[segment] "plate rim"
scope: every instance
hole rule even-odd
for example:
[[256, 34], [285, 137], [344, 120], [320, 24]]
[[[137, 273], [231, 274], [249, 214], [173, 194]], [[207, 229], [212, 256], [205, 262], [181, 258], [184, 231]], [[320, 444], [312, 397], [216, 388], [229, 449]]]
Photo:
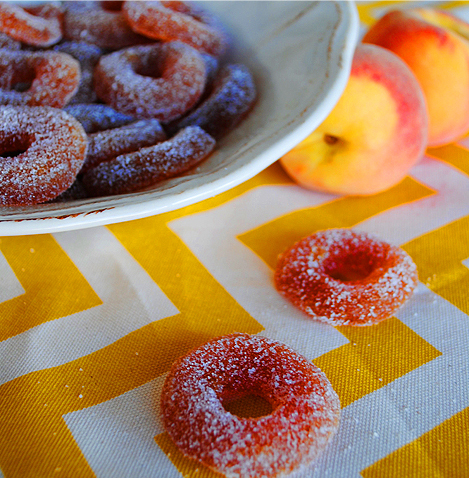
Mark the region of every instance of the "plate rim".
[[313, 111], [293, 130], [265, 149], [252, 160], [232, 172], [174, 195], [169, 195], [129, 204], [106, 207], [105, 203], [100, 207], [86, 212], [55, 214], [48, 216], [46, 210], [44, 216], [23, 219], [0, 216], [0, 236], [44, 234], [84, 229], [130, 221], [161, 214], [183, 208], [218, 195], [231, 189], [250, 179], [274, 163], [291, 149], [293, 144], [297, 144], [308, 136], [327, 116], [336, 104], [345, 88], [350, 72], [353, 55], [359, 36], [359, 20], [358, 13], [354, 0], [340, 1], [334, 0], [333, 2], [345, 18], [340, 19], [342, 24], [346, 22], [344, 36], [345, 40], [340, 55], [341, 64], [336, 76], [327, 92]]

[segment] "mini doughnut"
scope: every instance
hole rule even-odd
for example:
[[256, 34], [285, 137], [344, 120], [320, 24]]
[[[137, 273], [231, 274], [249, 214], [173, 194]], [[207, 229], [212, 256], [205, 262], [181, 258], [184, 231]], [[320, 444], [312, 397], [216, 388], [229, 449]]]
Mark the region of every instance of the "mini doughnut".
[[177, 42], [164, 43], [127, 48], [104, 56], [100, 60], [95, 70], [95, 89], [100, 99], [120, 112], [140, 118], [156, 118], [162, 121], [170, 121], [180, 116], [190, 109], [199, 99], [204, 89], [207, 73], [205, 62], [201, 54], [190, 46]]
[[[51, 51], [15, 51], [0, 49], [0, 61], [1, 69], [0, 84], [2, 104], [37, 106], [48, 106], [60, 108], [66, 105], [78, 89], [80, 78], [80, 67], [78, 62], [68, 54]], [[19, 84], [24, 84], [29, 87], [24, 91], [16, 91], [15, 87]]]
[[132, 30], [128, 24], [119, 8], [120, 2], [92, 1], [78, 1], [74, 2], [65, 2], [64, 25], [64, 37], [69, 40], [86, 42], [102, 48], [111, 49], [118, 49], [141, 43], [147, 43], [148, 39], [139, 35]]
[[82, 125], [86, 133], [90, 134], [99, 131], [119, 127], [137, 121], [134, 117], [120, 113], [109, 106], [102, 104], [70, 104], [64, 108], [65, 111], [76, 118]]
[[198, 127], [189, 127], [182, 130], [173, 138], [153, 146], [142, 148], [134, 152], [120, 155], [109, 161], [104, 162], [86, 172], [83, 176], [83, 182], [89, 194], [93, 196], [101, 196], [128, 193], [138, 190], [183, 173], [190, 169], [207, 157], [213, 150], [215, 146], [215, 140]]
[[117, 156], [137, 150], [166, 140], [166, 135], [159, 121], [155, 119], [150, 119], [146, 120], [141, 120], [121, 127], [94, 133], [88, 136], [88, 151], [81, 171], [82, 173], [90, 169], [95, 167], [102, 162], [110, 160]]
[[213, 88], [207, 99], [204, 101], [178, 123], [178, 128], [194, 125], [199, 126], [216, 139], [219, 139], [233, 129], [245, 116], [251, 109], [256, 99], [256, 89], [254, 81], [250, 72], [244, 65], [236, 64], [233, 64], [224, 66], [215, 80]]
[[365, 326], [377, 323], [389, 317], [410, 298], [418, 282], [417, 269], [409, 255], [399, 247], [393, 246], [370, 235], [345, 229], [331, 229], [318, 232], [299, 241], [280, 256], [274, 275], [275, 284], [278, 291], [303, 311], [317, 320], [334, 326], [343, 325]]
[[203, 52], [216, 56], [222, 55], [226, 50], [228, 41], [224, 32], [217, 20], [207, 12], [189, 2], [175, 1], [126, 1], [123, 6], [122, 11], [133, 30], [145, 36], [156, 40], [171, 41], [177, 40], [186, 43]]
[[9, 106], [0, 106], [0, 154], [1, 158], [0, 179], [0, 205], [26, 205], [42, 203], [53, 199], [72, 185], [84, 161], [87, 145], [86, 135], [80, 124], [72, 117], [61, 110], [47, 107]]
[[[215, 339], [193, 350], [173, 364], [163, 386], [161, 398], [161, 408], [164, 427], [173, 441], [183, 454], [228, 477], [270, 478], [286, 474], [306, 465], [318, 457], [338, 429], [340, 414], [340, 403], [337, 395], [323, 372], [307, 359], [283, 344], [265, 337], [237, 333]], [[225, 410], [224, 405], [235, 399], [249, 395], [257, 395], [269, 401], [273, 409], [271, 414], [255, 418], [241, 418]]]
[[78, 89], [73, 97], [68, 104], [73, 104], [92, 103], [97, 101], [97, 96], [94, 90], [93, 74], [95, 66], [104, 52], [102, 49], [95, 45], [93, 45], [83, 42], [67, 41], [53, 47], [54, 51], [59, 51], [67, 54], [73, 57], [79, 62], [81, 71], [81, 77]]
[[62, 37], [62, 29], [61, 25], [62, 9], [54, 4], [47, 4], [28, 8], [24, 8], [16, 4], [9, 2], [0, 2], [0, 31], [6, 34], [12, 38], [28, 45], [45, 47], [50, 46], [58, 42]]

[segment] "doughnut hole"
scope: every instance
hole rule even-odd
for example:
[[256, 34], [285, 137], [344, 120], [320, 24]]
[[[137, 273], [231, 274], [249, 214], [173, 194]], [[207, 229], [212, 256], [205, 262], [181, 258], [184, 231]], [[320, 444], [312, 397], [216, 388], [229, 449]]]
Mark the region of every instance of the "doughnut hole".
[[270, 402], [265, 398], [252, 392], [248, 392], [237, 397], [233, 397], [228, 400], [222, 400], [223, 408], [228, 412], [240, 418], [257, 418], [269, 415], [273, 412], [274, 408]]
[[374, 271], [381, 269], [385, 265], [387, 254], [389, 248], [379, 246], [372, 244], [362, 244], [360, 247], [353, 244], [344, 244], [344, 247], [337, 248], [337, 250], [332, 252], [329, 258], [324, 261], [324, 272], [329, 276], [338, 281], [345, 282], [363, 281], [369, 278]]
[[31, 135], [27, 134], [11, 134], [1, 139], [0, 146], [0, 157], [5, 158], [11, 158], [19, 156], [27, 151], [32, 143], [34, 139]]
[[100, 6], [103, 10], [111, 12], [120, 12], [122, 9], [123, 1], [117, 1], [107, 0], [105, 1], [100, 1]]
[[36, 79], [37, 75], [35, 68], [31, 65], [23, 63], [20, 68], [17, 68], [14, 72], [12, 78], [11, 89], [15, 91], [21, 92], [25, 92], [29, 90], [32, 86], [34, 80]]
[[154, 57], [149, 58], [144, 62], [138, 61], [132, 62], [132, 69], [135, 74], [146, 77], [157, 79], [162, 77], [162, 72], [164, 68], [161, 64], [161, 58], [153, 56]]

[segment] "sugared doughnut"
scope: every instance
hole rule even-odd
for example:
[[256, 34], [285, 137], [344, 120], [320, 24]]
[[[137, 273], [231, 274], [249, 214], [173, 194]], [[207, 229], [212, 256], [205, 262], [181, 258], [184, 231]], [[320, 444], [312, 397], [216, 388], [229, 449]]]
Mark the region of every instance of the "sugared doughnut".
[[[2, 104], [37, 106], [48, 106], [60, 108], [66, 105], [78, 89], [80, 78], [80, 67], [78, 62], [69, 55], [60, 52], [48, 51], [13, 51], [5, 49], [0, 49], [0, 67], [1, 72], [0, 83]], [[27, 85], [26, 91], [16, 91], [15, 87], [19, 84]]]
[[124, 15], [133, 30], [143, 35], [156, 40], [171, 41], [177, 40], [186, 43], [203, 52], [216, 56], [222, 55], [226, 51], [228, 40], [217, 19], [207, 12], [189, 2], [175, 1], [125, 1], [122, 10]]
[[9, 106], [0, 106], [0, 205], [25, 205], [41, 203], [53, 199], [72, 185], [84, 161], [87, 145], [86, 135], [80, 124], [72, 117], [61, 110], [47, 107]]
[[249, 70], [246, 66], [238, 64], [231, 64], [222, 68], [215, 80], [213, 88], [207, 99], [200, 104], [196, 109], [185, 117], [177, 124], [178, 128], [194, 125], [199, 126], [216, 139], [219, 139], [233, 129], [245, 116], [251, 109], [256, 99], [256, 87], [252, 76]]
[[88, 136], [88, 151], [81, 172], [85, 172], [103, 162], [112, 159], [117, 156], [137, 150], [166, 140], [166, 135], [159, 121], [155, 119], [148, 119], [135, 122], [128, 125], [95, 133]]
[[93, 75], [94, 69], [104, 51], [96, 45], [92, 45], [85, 42], [80, 42], [66, 41], [54, 46], [53, 50], [68, 54], [74, 58], [79, 62], [81, 71], [81, 77], [78, 89], [73, 97], [68, 104], [75, 104], [92, 103], [97, 101], [97, 96], [94, 90]]
[[[260, 336], [250, 336], [246, 334], [230, 334], [210, 341], [179, 359], [173, 364], [164, 384], [161, 397], [161, 408], [164, 427], [171, 438], [183, 454], [228, 477], [270, 478], [289, 473], [311, 462], [322, 452], [338, 428], [340, 412], [339, 399], [326, 377], [314, 364], [282, 343]], [[266, 399], [273, 406], [272, 414], [255, 418], [241, 418], [225, 410], [224, 405], [235, 399], [250, 395], [256, 395]]]
[[0, 32], [0, 48], [5, 48], [10, 50], [14, 50], [16, 51], [21, 49], [21, 42], [14, 39], [2, 32]]
[[387, 243], [367, 234], [346, 229], [331, 229], [318, 232], [299, 241], [280, 256], [275, 272], [274, 280], [277, 290], [303, 311], [317, 320], [334, 326], [343, 325], [365, 326], [374, 324], [389, 317], [410, 298], [418, 282], [417, 269], [409, 255], [400, 248]]
[[103, 104], [96, 103], [96, 104], [91, 103], [89, 104], [70, 104], [64, 108], [65, 111], [76, 118], [82, 125], [86, 133], [90, 134], [99, 131], [119, 127], [137, 121], [133, 116], [123, 114], [118, 112], [111, 107]]
[[120, 2], [92, 1], [76, 1], [72, 2], [65, 2], [64, 24], [64, 37], [69, 40], [86, 42], [107, 49], [118, 49], [141, 43], [146, 43], [148, 40], [134, 32], [124, 18], [119, 8]]
[[206, 79], [206, 66], [203, 58], [198, 51], [187, 45], [177, 42], [169, 42], [158, 44], [133, 47], [114, 52], [101, 58], [95, 70], [95, 89], [99, 98], [120, 112], [140, 118], [156, 118], [162, 121], [169, 121], [182, 115], [196, 103], [202, 94]]
[[104, 162], [86, 172], [83, 177], [83, 183], [91, 196], [102, 196], [132, 192], [157, 183], [158, 182], [182, 174], [206, 158], [213, 150], [215, 146], [215, 140], [198, 127], [189, 127], [182, 130], [175, 136], [168, 140], [150, 147], [146, 147], [134, 152], [121, 155], [109, 161]]
[[74, 200], [87, 198], [88, 194], [83, 185], [79, 175], [69, 188], [50, 201], [49, 202], [55, 203], [59, 203], [68, 202]]
[[46, 4], [28, 8], [24, 8], [17, 4], [10, 2], [0, 2], [0, 31], [6, 34], [12, 38], [28, 45], [46, 47], [57, 43], [62, 37], [62, 29], [61, 25], [62, 9], [58, 6], [54, 4]]

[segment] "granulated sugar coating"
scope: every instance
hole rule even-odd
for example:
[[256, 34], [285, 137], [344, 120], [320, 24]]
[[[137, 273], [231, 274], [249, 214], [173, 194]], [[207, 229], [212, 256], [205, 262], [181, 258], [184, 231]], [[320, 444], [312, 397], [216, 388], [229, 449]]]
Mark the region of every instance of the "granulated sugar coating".
[[64, 37], [69, 40], [80, 41], [108, 49], [118, 49], [138, 44], [145, 43], [145, 39], [133, 31], [118, 8], [115, 10], [111, 9], [117, 2], [89, 1], [67, 1], [63, 3], [65, 8], [63, 23]]
[[275, 284], [278, 290], [294, 304], [316, 320], [336, 326], [341, 325], [365, 326], [374, 324], [389, 317], [410, 298], [418, 282], [417, 269], [409, 255], [403, 250], [364, 233], [356, 232], [346, 229], [331, 229], [318, 232], [299, 241], [280, 256], [274, 276]]
[[128, 193], [151, 185], [165, 179], [179, 175], [193, 167], [207, 157], [213, 150], [215, 146], [215, 140], [200, 128], [194, 126], [183, 129], [171, 139], [155, 145], [143, 148], [131, 153], [120, 155], [110, 161], [104, 162], [86, 172], [83, 177], [83, 182], [88, 192], [94, 196], [99, 196]]
[[29, 5], [28, 9], [12, 2], [6, 2], [4, 1], [0, 3], [0, 31], [6, 34], [13, 39], [23, 42], [27, 45], [47, 47], [57, 43], [62, 37], [61, 19], [62, 11], [58, 5], [51, 3], [33, 6]]
[[[80, 81], [80, 67], [78, 61], [65, 53], [50, 51], [14, 51], [0, 48], [0, 87], [2, 91], [2, 104], [37, 106], [49, 106], [57, 108], [61, 108], [66, 105], [76, 92]], [[30, 84], [29, 88], [21, 93], [12, 89], [14, 85], [19, 83]]]
[[177, 42], [170, 42], [126, 48], [102, 57], [94, 71], [95, 79], [95, 89], [99, 98], [121, 113], [128, 114], [138, 118], [156, 118], [162, 121], [170, 121], [182, 115], [198, 101], [204, 89], [207, 75], [206, 64], [201, 54], [190, 46]]
[[[62, 158], [62, 148], [57, 149], [57, 162], [49, 160], [52, 170], [26, 178], [23, 169], [28, 170], [23, 158], [35, 157], [31, 172], [40, 163], [36, 146], [40, 133], [25, 133], [18, 139], [7, 138], [4, 147], [4, 178], [18, 171], [16, 192], [5, 190], [2, 204], [33, 204], [55, 201], [72, 201], [96, 196], [130, 193], [186, 172], [210, 154], [218, 140], [238, 124], [250, 110], [256, 98], [256, 88], [250, 71], [244, 65], [228, 65], [224, 53], [229, 43], [225, 28], [211, 12], [190, 2], [179, 1], [161, 2], [84, 1], [80, 2], [48, 2], [31, 5], [0, 1], [0, 105], [15, 107], [52, 107], [62, 110], [78, 120], [87, 136], [88, 152], [84, 166], [76, 172], [74, 181], [63, 181], [53, 181], [50, 188], [45, 185], [56, 174]], [[43, 159], [50, 154], [49, 145], [45, 144]], [[68, 144], [61, 136], [55, 139], [57, 144]], [[149, 29], [144, 36], [138, 32], [142, 26]], [[22, 182], [27, 182], [30, 186], [21, 191]], [[11, 125], [2, 125], [8, 132]]]
[[133, 30], [145, 36], [156, 40], [171, 41], [177, 40], [186, 43], [203, 52], [216, 56], [222, 55], [227, 48], [228, 40], [222, 28], [217, 19], [204, 10], [190, 2], [174, 1], [139, 1], [135, 2], [126, 1], [122, 9], [123, 13]]
[[62, 52], [70, 55], [79, 62], [81, 71], [81, 77], [78, 89], [69, 104], [93, 103], [97, 101], [97, 96], [94, 90], [93, 79], [93, 74], [95, 66], [104, 52], [103, 50], [97, 46], [82, 42], [66, 41], [54, 46], [53, 50]]
[[256, 99], [256, 89], [254, 81], [250, 72], [244, 65], [232, 64], [222, 68], [214, 83], [213, 89], [208, 98], [201, 103], [196, 109], [178, 123], [179, 128], [191, 125], [196, 125], [202, 128], [217, 140], [234, 128], [244, 117], [251, 109]]
[[133, 116], [123, 114], [118, 112], [108, 105], [96, 103], [97, 104], [76, 104], [67, 106], [63, 109], [68, 113], [76, 118], [82, 125], [86, 133], [90, 134], [99, 131], [120, 127], [135, 121]]
[[0, 106], [0, 158], [2, 166], [0, 170], [0, 205], [24, 205], [41, 203], [53, 199], [72, 185], [84, 161], [87, 145], [86, 135], [79, 122], [62, 110], [46, 107], [26, 107]]
[[15, 40], [4, 33], [0, 31], [0, 48], [5, 48], [11, 50], [17, 51], [21, 49], [21, 42], [16, 40]]
[[150, 119], [146, 120], [141, 120], [121, 127], [94, 133], [88, 136], [88, 151], [81, 172], [83, 172], [94, 167], [103, 162], [110, 160], [116, 156], [135, 151], [155, 144], [166, 140], [166, 135], [159, 121], [155, 119]]
[[[284, 344], [264, 337], [244, 334], [234, 334], [215, 339], [190, 352], [174, 363], [166, 379], [161, 396], [161, 407], [165, 429], [183, 454], [198, 461], [228, 477], [278, 477], [289, 473], [311, 462], [322, 452], [338, 428], [340, 412], [339, 400], [326, 377], [316, 366]], [[225, 410], [223, 404], [237, 398], [252, 394], [260, 396], [271, 402], [273, 409], [271, 414], [255, 418], [241, 418]]]

